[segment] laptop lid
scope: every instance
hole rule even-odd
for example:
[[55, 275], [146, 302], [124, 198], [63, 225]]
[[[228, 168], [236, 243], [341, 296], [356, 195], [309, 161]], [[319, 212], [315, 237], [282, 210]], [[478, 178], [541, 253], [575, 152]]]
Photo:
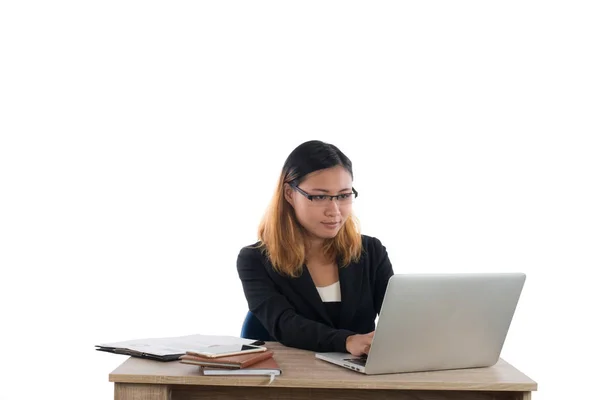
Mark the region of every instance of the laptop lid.
[[390, 278], [365, 370], [369, 374], [422, 371], [482, 367], [494, 365], [498, 360], [525, 281], [525, 273], [465, 273], [461, 274], [396, 274]]

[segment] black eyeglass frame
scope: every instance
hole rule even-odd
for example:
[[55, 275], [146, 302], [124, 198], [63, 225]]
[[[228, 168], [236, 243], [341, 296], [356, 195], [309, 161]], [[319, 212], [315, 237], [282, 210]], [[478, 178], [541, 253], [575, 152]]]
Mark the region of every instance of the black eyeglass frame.
[[[306, 192], [300, 188], [296, 185], [290, 183], [289, 185], [295, 190], [297, 191], [309, 200], [312, 201], [316, 197], [322, 197], [327, 198], [328, 196], [331, 202], [335, 199], [339, 201], [341, 197], [349, 194], [351, 193], [344, 193], [336, 195], [328, 195], [324, 194], [312, 195]], [[358, 192], [352, 186], [352, 193], [354, 194], [354, 198], [358, 198]]]

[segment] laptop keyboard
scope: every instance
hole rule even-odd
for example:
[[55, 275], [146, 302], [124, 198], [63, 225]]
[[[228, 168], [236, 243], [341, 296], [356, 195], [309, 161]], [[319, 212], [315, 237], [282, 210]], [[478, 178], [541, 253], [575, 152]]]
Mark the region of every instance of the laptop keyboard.
[[344, 359], [344, 361], [348, 361], [348, 362], [356, 364], [364, 367], [365, 366], [366, 366], [367, 359], [367, 355], [356, 358], [352, 358]]

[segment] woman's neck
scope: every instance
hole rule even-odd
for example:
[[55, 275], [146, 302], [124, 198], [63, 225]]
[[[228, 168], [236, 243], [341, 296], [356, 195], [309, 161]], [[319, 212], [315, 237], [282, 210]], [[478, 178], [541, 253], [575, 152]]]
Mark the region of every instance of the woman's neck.
[[317, 238], [308, 238], [306, 242], [306, 260], [315, 260], [322, 261], [325, 257], [324, 250], [323, 252], [324, 246], [324, 240]]

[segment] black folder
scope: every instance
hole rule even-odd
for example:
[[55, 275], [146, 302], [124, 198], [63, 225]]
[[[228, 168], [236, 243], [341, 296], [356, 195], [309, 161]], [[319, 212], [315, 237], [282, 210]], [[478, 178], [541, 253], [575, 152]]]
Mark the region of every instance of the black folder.
[[153, 360], [166, 362], [167, 361], [173, 361], [178, 360], [180, 356], [185, 353], [177, 354], [157, 355], [148, 353], [140, 352], [124, 348], [107, 347], [97, 346], [96, 350], [100, 351], [109, 352], [117, 354], [128, 355], [134, 357]]

